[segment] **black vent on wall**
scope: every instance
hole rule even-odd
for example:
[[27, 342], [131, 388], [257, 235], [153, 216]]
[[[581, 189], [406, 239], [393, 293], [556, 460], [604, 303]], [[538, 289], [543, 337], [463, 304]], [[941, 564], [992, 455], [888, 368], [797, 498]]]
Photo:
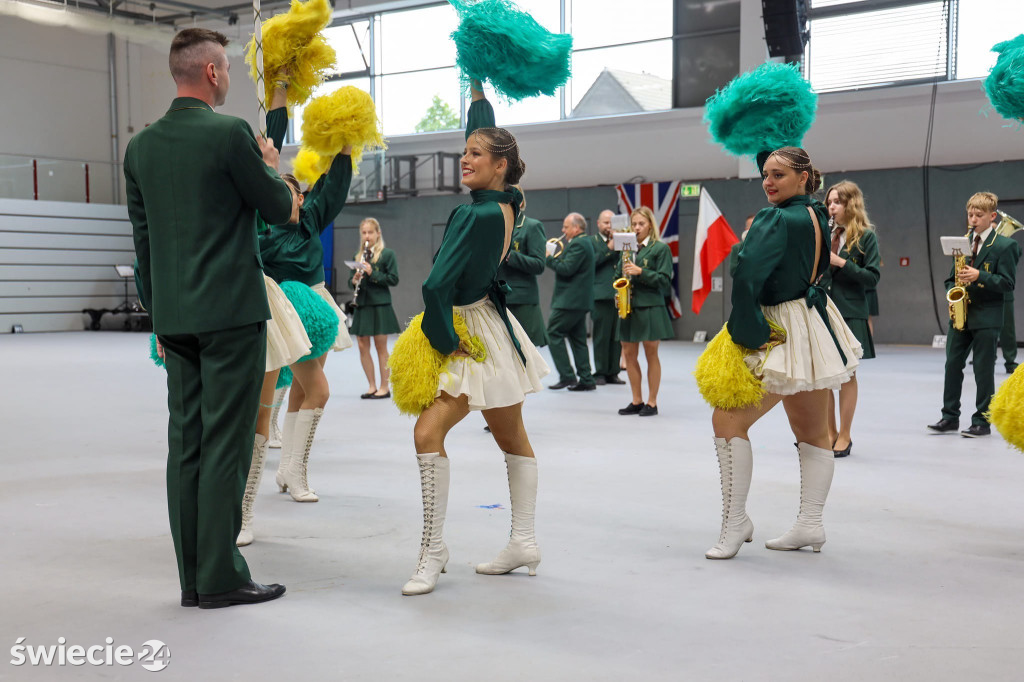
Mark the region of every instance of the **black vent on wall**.
[[798, 58], [802, 55], [809, 36], [807, 28], [807, 0], [762, 0], [762, 6], [765, 35], [769, 56], [791, 59]]

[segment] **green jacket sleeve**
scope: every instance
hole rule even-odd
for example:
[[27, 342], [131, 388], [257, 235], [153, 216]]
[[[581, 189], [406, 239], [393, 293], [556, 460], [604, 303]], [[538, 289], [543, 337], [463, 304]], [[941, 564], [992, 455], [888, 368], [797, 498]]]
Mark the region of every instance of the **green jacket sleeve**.
[[449, 355], [459, 347], [459, 339], [454, 329], [452, 308], [454, 303], [455, 285], [467, 264], [473, 260], [470, 235], [474, 220], [470, 205], [461, 205], [454, 210], [450, 217], [439, 249], [430, 272], [422, 287], [424, 310], [421, 327], [426, 337], [437, 351]]
[[311, 236], [318, 236], [337, 216], [343, 209], [347, 199], [353, 175], [351, 155], [338, 154], [332, 162], [331, 168], [317, 182], [303, 206], [301, 223]]
[[150, 273], [150, 249], [148, 223], [144, 201], [140, 190], [132, 172], [130, 161], [132, 146], [130, 142], [124, 159], [123, 170], [126, 182], [127, 209], [133, 228], [133, 238], [135, 247], [136, 257], [134, 272], [138, 295], [144, 309], [149, 309], [149, 303], [152, 299], [152, 287]]
[[739, 253], [742, 247], [743, 241], [733, 245], [730, 252], [729, 261], [729, 270], [730, 276], [735, 276], [735, 273], [738, 266], [739, 258]]
[[618, 258], [621, 260], [621, 253], [608, 248], [605, 239], [599, 235], [594, 235], [595, 269], [599, 268], [608, 261]]
[[734, 342], [754, 350], [769, 341], [770, 329], [757, 300], [762, 287], [785, 254], [788, 238], [783, 210], [776, 208], [767, 208], [761, 210], [756, 216], [741, 253], [734, 278], [732, 296], [733, 307], [727, 326]]
[[557, 258], [550, 256], [546, 256], [546, 265], [555, 271], [558, 275], [570, 276], [576, 273], [587, 263], [586, 252], [586, 248], [583, 244], [584, 237], [581, 235], [571, 240], [561, 255]]
[[467, 140], [473, 132], [479, 128], [490, 127], [496, 127], [494, 110], [489, 101], [485, 99], [481, 99], [472, 102], [467, 113], [467, 124], [465, 136]]
[[389, 249], [384, 249], [381, 254], [381, 257], [373, 267], [373, 271], [369, 277], [369, 281], [376, 284], [391, 287], [397, 285], [399, 281], [399, 277], [396, 257], [393, 251]]
[[519, 251], [510, 250], [507, 261], [508, 266], [532, 275], [539, 275], [543, 273], [545, 268], [545, 240], [541, 225], [537, 222], [527, 224], [524, 233], [524, 242]]
[[288, 116], [287, 107], [281, 107], [270, 111], [266, 114], [267, 136], [274, 144], [279, 153], [282, 150], [288, 126]]
[[833, 279], [837, 281], [848, 280], [856, 283], [867, 289], [875, 288], [880, 278], [880, 259], [877, 238], [873, 232], [867, 230], [862, 236], [855, 249], [863, 251], [863, 265], [859, 265], [851, 258], [847, 258], [845, 265], [833, 274]]
[[987, 289], [1005, 294], [1014, 290], [1015, 286], [1015, 278], [1017, 263], [1017, 251], [1010, 246], [1003, 248], [996, 261], [996, 268], [992, 271], [979, 270], [978, 279], [974, 285], [981, 284]]
[[283, 224], [288, 222], [291, 215], [291, 190], [279, 174], [264, 163], [258, 144], [251, 129], [245, 121], [238, 119], [236, 124], [232, 126], [227, 143], [231, 162], [228, 167], [233, 184], [248, 205], [254, 207], [269, 224]]
[[659, 291], [668, 289], [672, 274], [671, 251], [666, 245], [660, 242], [654, 242], [661, 246], [654, 253], [650, 265], [642, 270], [641, 274], [636, 279], [642, 285]]

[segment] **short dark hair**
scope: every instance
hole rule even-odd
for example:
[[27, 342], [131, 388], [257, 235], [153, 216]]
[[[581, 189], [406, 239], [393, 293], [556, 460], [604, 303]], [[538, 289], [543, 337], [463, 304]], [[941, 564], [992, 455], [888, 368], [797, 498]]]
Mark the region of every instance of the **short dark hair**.
[[203, 28], [188, 28], [177, 33], [172, 41], [169, 56], [169, 66], [172, 77], [176, 82], [193, 82], [199, 75], [199, 69], [204, 68], [208, 62], [206, 52], [207, 44], [215, 43], [225, 47], [229, 44], [229, 40], [223, 33]]

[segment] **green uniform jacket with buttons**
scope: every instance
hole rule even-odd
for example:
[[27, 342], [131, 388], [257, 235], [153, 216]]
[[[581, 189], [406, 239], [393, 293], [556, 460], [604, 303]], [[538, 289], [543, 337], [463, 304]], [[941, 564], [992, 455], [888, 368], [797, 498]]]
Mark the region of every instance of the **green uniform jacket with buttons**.
[[[1013, 291], [1015, 284], [1015, 278], [1019, 249], [1012, 239], [997, 234], [993, 231], [981, 246], [972, 266], [979, 270], [979, 277], [977, 281], [966, 286], [969, 301], [967, 309], [967, 329], [972, 330], [992, 328], [1001, 328], [1003, 323], [1003, 303], [1005, 295]], [[951, 267], [950, 273], [945, 282], [947, 292], [955, 285], [955, 267]], [[972, 263], [968, 255], [968, 266]]]
[[595, 301], [602, 300], [612, 300], [616, 297], [613, 283], [616, 278], [616, 270], [617, 264], [621, 259], [621, 253], [614, 250], [607, 245], [607, 241], [601, 234], [589, 236], [592, 241], [595, 254], [595, 274], [593, 290], [593, 297]]
[[756, 216], [742, 248], [733, 281], [732, 301], [733, 307], [727, 326], [734, 342], [747, 348], [755, 349], [768, 342], [771, 331], [760, 306], [769, 306], [792, 300], [804, 298], [808, 291], [815, 259], [815, 242], [814, 225], [807, 209], [808, 205], [813, 209], [818, 220], [821, 236], [818, 272], [822, 272], [828, 265], [830, 239], [827, 230], [827, 211], [822, 203], [806, 195], [797, 195], [776, 206], [762, 209]]
[[[1013, 244], [1016, 260], [1018, 264], [1022, 254], [1022, 249], [1020, 243], [1011, 237], [1007, 237]], [[1008, 301], [1012, 303], [1014, 300], [1014, 290], [1012, 289], [1005, 294], [1004, 301]]]
[[524, 217], [512, 232], [510, 249], [507, 257], [499, 269], [498, 278], [505, 281], [511, 289], [506, 298], [506, 302], [511, 305], [540, 304], [537, 277], [544, 272], [545, 264], [545, 248], [546, 240], [543, 226], [540, 221]]
[[875, 288], [880, 278], [880, 260], [877, 237], [873, 230], [865, 230], [851, 254], [845, 243], [837, 255], [847, 260], [843, 268], [829, 267], [822, 282], [843, 318], [848, 319], [868, 319], [869, 313], [867, 290]]
[[132, 223], [141, 288], [140, 297], [148, 303], [155, 333], [162, 335], [193, 334], [228, 329], [262, 321], [270, 318], [256, 229], [256, 211], [273, 222], [287, 222], [291, 212], [291, 191], [277, 173], [266, 165], [249, 124], [242, 119], [214, 113], [209, 105], [195, 98], [176, 98], [164, 116], [138, 133], [128, 143], [124, 161], [128, 213]]
[[[321, 232], [334, 221], [345, 205], [353, 174], [351, 156], [339, 154], [333, 159], [330, 170], [318, 179], [305, 198], [297, 224], [275, 224], [268, 229], [266, 223], [260, 224], [259, 240], [265, 273], [277, 282], [298, 281], [311, 287], [325, 280], [323, 247], [320, 237]], [[287, 108], [281, 107], [267, 113], [267, 133], [280, 151], [288, 125]]]
[[546, 265], [556, 272], [555, 286], [551, 305], [552, 309], [583, 310], [591, 310], [593, 305], [593, 293], [595, 274], [595, 259], [592, 239], [582, 234], [570, 240], [558, 257], [547, 256]]
[[[651, 307], [665, 304], [665, 296], [670, 291], [672, 272], [672, 254], [669, 246], [659, 241], [650, 241], [647, 246], [642, 246], [633, 256], [633, 261], [644, 271], [639, 275], [631, 277], [632, 292], [631, 307]], [[615, 278], [623, 276], [621, 259], [615, 267]]]
[[[397, 261], [394, 251], [388, 248], [383, 248], [376, 263], [371, 263], [373, 271], [369, 276], [365, 276], [362, 280], [356, 301], [357, 306], [365, 306], [384, 305], [392, 303], [391, 292], [390, 288], [399, 284], [399, 277]], [[354, 280], [355, 271], [351, 272], [348, 281], [349, 287], [354, 289]]]

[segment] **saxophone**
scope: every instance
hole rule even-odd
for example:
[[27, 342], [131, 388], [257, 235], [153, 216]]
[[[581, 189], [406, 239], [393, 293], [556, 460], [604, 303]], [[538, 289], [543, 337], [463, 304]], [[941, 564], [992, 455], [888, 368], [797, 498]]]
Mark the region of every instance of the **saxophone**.
[[954, 329], [960, 331], [966, 327], [967, 308], [970, 301], [966, 288], [967, 283], [959, 278], [959, 271], [966, 266], [966, 256], [957, 249], [954, 252], [954, 286], [947, 293], [946, 299], [948, 304], [950, 318]]
[[[372, 250], [368, 241], [364, 241], [364, 249], [360, 261], [362, 263], [369, 262], [372, 258]], [[362, 282], [362, 277], [355, 284], [353, 289], [352, 308], [358, 307], [357, 301], [360, 287]]]
[[[631, 299], [632, 291], [631, 278], [628, 274], [613, 281], [613, 287], [616, 293], [616, 305], [620, 319], [625, 319], [631, 314]], [[632, 251], [629, 249], [623, 249], [622, 254], [622, 265], [624, 270], [625, 265], [632, 262]]]

